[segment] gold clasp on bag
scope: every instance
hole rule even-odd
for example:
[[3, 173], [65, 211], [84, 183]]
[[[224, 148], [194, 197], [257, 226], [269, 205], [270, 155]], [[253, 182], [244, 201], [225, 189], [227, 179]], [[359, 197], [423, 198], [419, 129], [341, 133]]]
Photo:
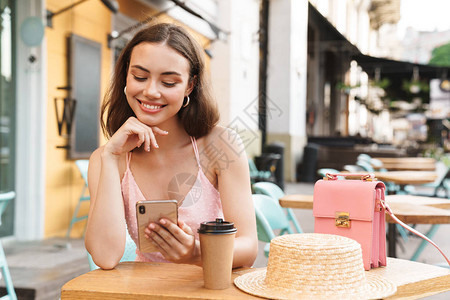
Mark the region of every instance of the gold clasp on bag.
[[335, 226], [338, 227], [350, 228], [351, 223], [348, 212], [335, 212]]

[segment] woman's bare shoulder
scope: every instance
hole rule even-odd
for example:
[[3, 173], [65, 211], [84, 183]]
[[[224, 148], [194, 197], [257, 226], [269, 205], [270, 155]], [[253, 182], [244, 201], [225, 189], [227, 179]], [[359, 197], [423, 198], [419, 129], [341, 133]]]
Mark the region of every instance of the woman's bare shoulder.
[[215, 149], [226, 155], [231, 158], [235, 158], [236, 155], [239, 155], [245, 151], [244, 143], [238, 132], [230, 128], [217, 125], [211, 131], [204, 139], [203, 148], [213, 150]]
[[221, 125], [217, 125], [212, 128], [212, 129], [209, 134], [204, 137], [205, 141], [214, 142], [228, 142], [235, 139], [239, 137], [239, 134], [234, 130], [228, 127], [220, 126]]

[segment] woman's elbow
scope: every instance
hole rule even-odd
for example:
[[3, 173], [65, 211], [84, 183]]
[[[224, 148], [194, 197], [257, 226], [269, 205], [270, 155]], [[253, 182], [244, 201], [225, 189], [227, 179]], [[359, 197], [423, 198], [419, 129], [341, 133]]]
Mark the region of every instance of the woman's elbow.
[[93, 262], [100, 268], [105, 270], [109, 270], [114, 268], [119, 264], [120, 260], [120, 257], [119, 259], [115, 258], [102, 257], [98, 257], [94, 258], [92, 255]]
[[241, 257], [236, 263], [238, 263], [233, 267], [249, 267], [253, 266], [258, 254], [258, 244], [257, 240], [253, 241], [253, 239], [245, 241], [242, 241], [245, 246], [244, 250]]
[[109, 251], [109, 252], [102, 248], [98, 248], [92, 247], [92, 245], [87, 244], [86, 249], [95, 265], [101, 268], [102, 269], [112, 269], [116, 267], [119, 263], [122, 256], [119, 251]]
[[244, 263], [244, 267], [249, 267], [253, 266], [254, 263], [257, 257], [258, 253], [258, 245], [257, 241], [255, 242], [254, 242], [252, 247], [250, 248], [248, 256], [247, 262]]
[[110, 261], [109, 262], [105, 262], [105, 263], [98, 264], [99, 267], [104, 270], [110, 270], [115, 268], [118, 264], [118, 262], [114, 262]]

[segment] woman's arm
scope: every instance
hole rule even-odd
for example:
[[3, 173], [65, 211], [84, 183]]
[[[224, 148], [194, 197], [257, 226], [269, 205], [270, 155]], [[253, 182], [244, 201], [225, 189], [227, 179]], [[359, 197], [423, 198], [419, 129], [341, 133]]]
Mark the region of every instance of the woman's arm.
[[222, 203], [225, 221], [233, 221], [237, 229], [233, 263], [233, 268], [238, 267], [248, 267], [252, 266], [257, 255], [258, 247], [255, 213], [251, 193], [251, 188], [248, 161], [242, 140], [239, 137], [237, 133], [229, 129], [215, 127], [213, 135], [213, 140], [211, 146], [222, 150], [220, 156], [216, 157], [215, 170], [218, 180], [218, 188]]
[[88, 181], [91, 200], [88, 220], [85, 237], [85, 246], [96, 264], [103, 269], [110, 269], [115, 267], [119, 262], [125, 249], [126, 229], [124, 213], [124, 208], [121, 191], [119, 167], [119, 158], [104, 152], [104, 147], [98, 149], [92, 154], [89, 164]]
[[142, 123], [134, 117], [130, 117], [117, 131], [111, 138], [106, 145], [96, 150], [92, 155], [90, 159], [88, 175], [88, 182], [91, 200], [86, 232], [85, 239], [85, 246], [96, 264], [103, 269], [110, 269], [115, 267], [119, 262], [124, 252], [126, 236], [126, 226], [124, 208], [121, 187], [121, 181], [119, 167], [120, 161], [124, 159], [125, 154], [137, 147], [144, 146], [145, 151], [150, 151], [151, 146], [158, 148], [154, 134], [166, 135], [167, 133], [156, 127], [150, 127]]

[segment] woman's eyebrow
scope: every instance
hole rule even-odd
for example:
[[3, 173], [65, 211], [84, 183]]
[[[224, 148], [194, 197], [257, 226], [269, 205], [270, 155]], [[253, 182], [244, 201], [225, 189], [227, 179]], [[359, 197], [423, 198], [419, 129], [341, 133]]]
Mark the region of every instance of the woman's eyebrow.
[[163, 75], [175, 75], [182, 76], [181, 74], [175, 71], [167, 71], [160, 74]]
[[[173, 71], [167, 71], [160, 74], [163, 75], [173, 75], [182, 76], [179, 72]], [[148, 73], [149, 73], [151, 72], [147, 69], [139, 65], [133, 65], [130, 67], [135, 68], [136, 68]]]
[[130, 67], [135, 68], [136, 68], [148, 73], [150, 73], [150, 71], [143, 67], [139, 65], [133, 65]]

